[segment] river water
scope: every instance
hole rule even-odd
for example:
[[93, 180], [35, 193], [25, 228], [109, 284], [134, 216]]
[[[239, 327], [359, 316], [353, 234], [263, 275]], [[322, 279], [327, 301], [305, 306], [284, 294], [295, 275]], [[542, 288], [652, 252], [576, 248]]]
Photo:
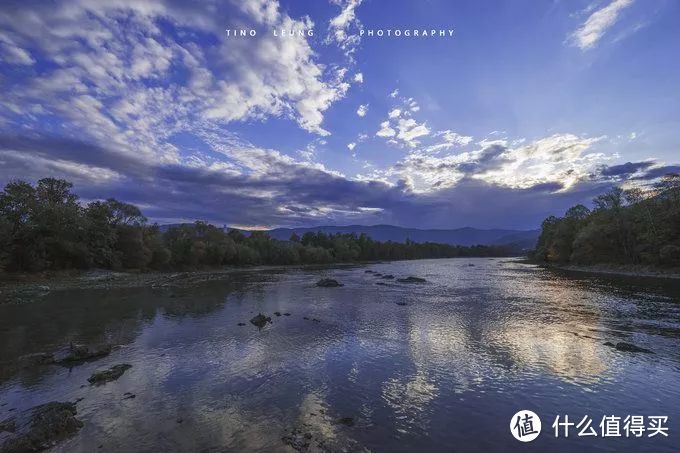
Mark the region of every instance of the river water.
[[[563, 274], [508, 259], [483, 258], [396, 262], [354, 267], [237, 273], [225, 279], [196, 285], [156, 288], [55, 291], [32, 303], [0, 305], [0, 363], [9, 364], [25, 353], [57, 351], [70, 343], [109, 343], [121, 345], [105, 358], [70, 368], [52, 365], [21, 369], [6, 366], [0, 370], [0, 420], [48, 401], [76, 401], [83, 428], [74, 436], [51, 449], [66, 452], [118, 451], [295, 451], [282, 439], [292, 432], [309, 444], [309, 451], [651, 451], [679, 451], [680, 424], [680, 282]], [[668, 436], [625, 438], [621, 422], [621, 438], [602, 437], [599, 424], [604, 415], [667, 416]], [[533, 410], [542, 420], [542, 433], [532, 443], [520, 443], [510, 433], [510, 420], [519, 409]], [[551, 425], [558, 415], [578, 422], [588, 414], [598, 437], [579, 437], [573, 426], [568, 438], [556, 437]], [[91, 387], [86, 380], [93, 372], [121, 363], [133, 365], [119, 380]], [[653, 350], [655, 354], [622, 352], [603, 343], [627, 342]], [[409, 284], [377, 277], [366, 270], [403, 277], [412, 275], [425, 278], [427, 283]], [[273, 322], [260, 330], [248, 321], [259, 312], [271, 316]], [[341, 288], [319, 288], [314, 283], [324, 276], [343, 282]]]

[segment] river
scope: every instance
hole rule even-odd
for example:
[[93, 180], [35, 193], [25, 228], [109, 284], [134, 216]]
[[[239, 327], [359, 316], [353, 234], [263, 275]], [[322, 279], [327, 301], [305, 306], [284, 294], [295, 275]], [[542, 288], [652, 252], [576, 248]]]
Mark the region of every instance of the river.
[[[218, 281], [158, 288], [85, 289], [54, 291], [36, 302], [0, 305], [0, 389], [0, 420], [48, 401], [76, 401], [82, 430], [51, 448], [59, 452], [126, 451], [293, 451], [291, 439], [309, 444], [309, 451], [556, 451], [678, 451], [680, 408], [680, 282], [559, 273], [503, 257], [392, 262], [350, 267], [236, 273]], [[19, 369], [8, 366], [24, 354], [56, 351], [71, 343], [108, 343], [121, 346], [102, 359], [73, 366], [49, 365]], [[604, 415], [667, 416], [668, 436], [624, 438], [602, 437], [599, 424]], [[542, 433], [532, 443], [519, 443], [510, 433], [510, 421], [519, 409], [530, 409], [542, 419]], [[578, 422], [588, 414], [598, 437], [579, 437], [574, 426], [568, 438], [556, 437], [552, 425], [557, 415]], [[133, 365], [118, 379], [100, 386], [87, 383], [91, 373], [121, 363]], [[624, 342], [647, 348], [655, 353], [624, 352], [606, 344]], [[367, 272], [426, 278], [426, 283], [403, 283]], [[260, 312], [273, 318], [262, 330], [248, 321]], [[338, 288], [315, 287], [317, 279], [334, 278], [345, 285]]]

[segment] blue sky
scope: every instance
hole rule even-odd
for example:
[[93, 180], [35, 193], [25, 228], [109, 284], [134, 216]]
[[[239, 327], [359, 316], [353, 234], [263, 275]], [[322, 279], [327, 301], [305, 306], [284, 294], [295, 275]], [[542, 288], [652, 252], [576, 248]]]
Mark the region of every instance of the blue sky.
[[[184, 2], [177, 0], [69, 1], [5, 1], [0, 8], [0, 182], [55, 176], [71, 180], [84, 202], [112, 196], [139, 205], [151, 220], [163, 223], [200, 219], [237, 226], [262, 227], [363, 223], [435, 228], [474, 227], [535, 228], [546, 215], [559, 214], [614, 185], [648, 185], [665, 172], [677, 172], [680, 119], [680, 3], [671, 0], [429, 1], [330, 0], [308, 1], [263, 0]], [[453, 36], [403, 37], [406, 30], [453, 30]], [[255, 30], [255, 36], [228, 36], [226, 30]], [[281, 37], [281, 30], [302, 31], [303, 36]], [[400, 30], [401, 36], [385, 36], [387, 30]]]

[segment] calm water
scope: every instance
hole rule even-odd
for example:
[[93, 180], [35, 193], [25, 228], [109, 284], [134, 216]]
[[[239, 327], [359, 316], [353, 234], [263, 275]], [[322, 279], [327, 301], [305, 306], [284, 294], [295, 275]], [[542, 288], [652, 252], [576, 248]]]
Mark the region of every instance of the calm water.
[[[86, 425], [75, 437], [58, 445], [53, 451], [293, 451], [280, 439], [295, 427], [312, 434], [312, 450], [349, 451], [576, 451], [679, 451], [680, 422], [680, 289], [678, 283], [561, 275], [506, 259], [461, 259], [387, 263], [353, 268], [238, 274], [227, 280], [190, 287], [151, 289], [55, 291], [36, 303], [0, 306], [0, 363], [15, 360], [19, 355], [41, 351], [53, 352], [72, 342], [121, 344], [109, 357], [72, 368], [49, 366], [19, 371], [4, 367], [0, 372], [0, 419], [46, 401], [84, 399], [78, 403], [78, 416]], [[590, 414], [596, 429], [603, 415], [667, 415], [670, 437], [633, 439], [597, 438], [555, 438], [551, 426], [556, 415], [569, 414], [572, 420]], [[522, 445], [509, 432], [510, 417], [519, 409], [531, 409], [542, 417], [544, 431], [535, 442]], [[92, 371], [123, 362], [133, 365], [119, 380], [98, 387], [85, 385]], [[386, 281], [364, 272], [368, 269], [401, 277], [412, 275], [426, 278], [428, 283], [411, 285]], [[622, 353], [603, 345], [604, 341], [633, 343], [654, 350], [656, 354]], [[260, 331], [247, 321], [258, 312], [273, 316], [273, 323]], [[321, 277], [334, 277], [346, 285], [341, 288], [318, 288], [313, 285]], [[354, 427], [336, 423], [340, 417], [354, 417]], [[274, 311], [289, 312], [290, 317], [274, 317]], [[122, 399], [125, 392], [137, 394], [135, 399]]]

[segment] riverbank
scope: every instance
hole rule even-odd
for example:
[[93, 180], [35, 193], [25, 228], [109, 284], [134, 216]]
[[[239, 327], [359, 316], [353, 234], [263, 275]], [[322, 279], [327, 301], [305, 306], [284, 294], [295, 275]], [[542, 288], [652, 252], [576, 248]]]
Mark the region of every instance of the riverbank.
[[664, 269], [651, 266], [633, 265], [598, 264], [599, 265], [561, 265], [535, 262], [527, 260], [525, 262], [538, 265], [545, 268], [571, 272], [596, 274], [629, 277], [644, 278], [680, 279], [680, 269], [676, 268], [670, 268]]

